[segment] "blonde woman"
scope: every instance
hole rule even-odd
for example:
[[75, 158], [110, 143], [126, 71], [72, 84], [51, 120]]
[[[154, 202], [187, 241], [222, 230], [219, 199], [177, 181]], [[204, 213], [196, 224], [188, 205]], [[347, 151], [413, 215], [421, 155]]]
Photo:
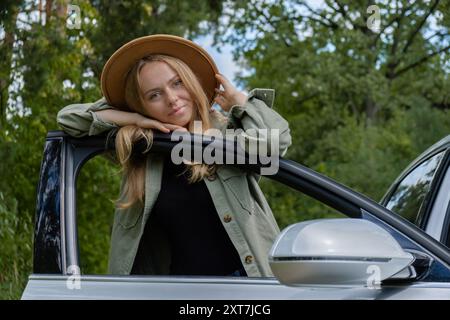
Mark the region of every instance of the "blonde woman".
[[[235, 88], [218, 70], [213, 60], [206, 51], [191, 41], [171, 35], [152, 35], [136, 39], [124, 45], [113, 54], [104, 67], [101, 81], [104, 98], [94, 103], [69, 105], [58, 113], [57, 122], [67, 133], [76, 137], [99, 134], [114, 129], [118, 130], [116, 138], [116, 154], [125, 172], [114, 220], [111, 242], [109, 272], [115, 274], [197, 275], [267, 277], [272, 275], [267, 259], [269, 250], [279, 230], [270, 208], [258, 185], [258, 176], [232, 166], [185, 162], [179, 165], [174, 164], [170, 156], [150, 153], [144, 156], [131, 156], [133, 143], [145, 137], [151, 148], [152, 129], [168, 133], [175, 130], [194, 132], [194, 121], [201, 121], [203, 132], [213, 127], [224, 132], [226, 128], [257, 129], [279, 129], [279, 151], [282, 156], [292, 142], [287, 122], [271, 108], [274, 94], [272, 89], [255, 89], [247, 96]], [[227, 118], [210, 107], [215, 101], [228, 114]]]

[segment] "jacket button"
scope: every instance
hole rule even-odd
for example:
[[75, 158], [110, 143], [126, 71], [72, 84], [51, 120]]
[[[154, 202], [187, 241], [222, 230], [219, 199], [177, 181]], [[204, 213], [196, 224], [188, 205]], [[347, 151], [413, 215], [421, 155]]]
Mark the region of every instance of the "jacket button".
[[207, 176], [207, 178], [209, 181], [213, 181], [216, 180], [216, 174], [210, 174], [212, 175]]
[[253, 261], [253, 256], [249, 255], [245, 257], [245, 263], [247, 264], [251, 264]]
[[232, 217], [228, 214], [226, 214], [223, 219], [224, 222], [227, 223], [231, 222], [232, 221]]

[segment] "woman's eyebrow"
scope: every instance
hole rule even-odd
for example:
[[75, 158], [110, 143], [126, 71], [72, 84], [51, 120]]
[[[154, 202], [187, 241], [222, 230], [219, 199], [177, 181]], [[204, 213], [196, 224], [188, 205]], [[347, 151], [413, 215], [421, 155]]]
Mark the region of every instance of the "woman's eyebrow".
[[[144, 94], [145, 95], [150, 92], [156, 90], [161, 89], [157, 87], [158, 88], [153, 88], [146, 91]], [[168, 82], [169, 83], [180, 76], [176, 75], [175, 76], [171, 78]]]

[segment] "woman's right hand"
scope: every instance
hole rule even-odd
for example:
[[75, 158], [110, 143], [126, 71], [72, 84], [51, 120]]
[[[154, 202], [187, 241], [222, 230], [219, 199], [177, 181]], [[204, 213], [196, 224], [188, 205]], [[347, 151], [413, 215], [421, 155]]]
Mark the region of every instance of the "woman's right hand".
[[146, 117], [142, 115], [137, 113], [137, 118], [135, 124], [137, 126], [142, 128], [151, 129], [156, 129], [165, 133], [169, 133], [171, 131], [179, 130], [183, 131], [187, 131], [187, 129], [183, 127], [177, 125], [166, 123], [164, 123], [154, 119]]

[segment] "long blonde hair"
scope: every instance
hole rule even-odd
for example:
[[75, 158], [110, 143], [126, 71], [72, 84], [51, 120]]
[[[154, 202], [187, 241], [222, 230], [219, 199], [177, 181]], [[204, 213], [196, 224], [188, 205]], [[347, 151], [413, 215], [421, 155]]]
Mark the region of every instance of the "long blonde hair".
[[[193, 132], [194, 128], [194, 120], [202, 121], [202, 128], [204, 132], [211, 127], [209, 116], [210, 103], [198, 79], [189, 67], [182, 61], [174, 57], [163, 55], [151, 55], [142, 59], [135, 64], [128, 74], [126, 80], [125, 95], [125, 99], [128, 106], [133, 112], [143, 113], [144, 98], [142, 92], [139, 80], [139, 74], [144, 65], [157, 61], [164, 62], [178, 74], [183, 84], [193, 99], [194, 103], [194, 112], [188, 124], [188, 131]], [[132, 154], [132, 149], [135, 142], [139, 140], [144, 139], [147, 143], [147, 151], [151, 148], [153, 137], [153, 133], [151, 129], [144, 129], [134, 125], [129, 125], [120, 128], [117, 134], [115, 143], [116, 147], [116, 153], [124, 174], [124, 183], [122, 187], [121, 194], [116, 204], [120, 208], [127, 208], [138, 202], [144, 203], [145, 186], [146, 156], [140, 155]], [[190, 183], [201, 181], [204, 177], [213, 173], [216, 169], [214, 165], [196, 164], [188, 163], [187, 166], [189, 172], [188, 181]]]

